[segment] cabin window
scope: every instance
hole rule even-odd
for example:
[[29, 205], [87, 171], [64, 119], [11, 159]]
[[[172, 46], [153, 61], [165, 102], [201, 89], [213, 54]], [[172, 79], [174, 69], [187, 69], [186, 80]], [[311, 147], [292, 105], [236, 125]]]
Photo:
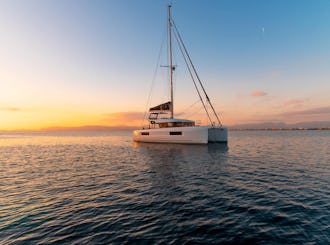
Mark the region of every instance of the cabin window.
[[159, 123], [159, 127], [161, 128], [165, 128], [169, 126], [168, 125], [167, 123]]
[[177, 122], [173, 125], [176, 127], [182, 127], [183, 125], [183, 123], [181, 122]]
[[157, 119], [158, 117], [158, 113], [150, 113], [149, 118], [149, 119], [153, 120], [151, 119]]
[[175, 122], [174, 125], [174, 127], [188, 127], [195, 126], [194, 122]]
[[182, 132], [180, 131], [172, 131], [174, 132], [169, 132], [170, 135], [182, 135]]
[[149, 132], [141, 132], [141, 135], [149, 135]]
[[195, 123], [193, 122], [185, 122], [184, 121], [183, 126], [187, 126], [192, 127], [190, 126], [195, 126]]

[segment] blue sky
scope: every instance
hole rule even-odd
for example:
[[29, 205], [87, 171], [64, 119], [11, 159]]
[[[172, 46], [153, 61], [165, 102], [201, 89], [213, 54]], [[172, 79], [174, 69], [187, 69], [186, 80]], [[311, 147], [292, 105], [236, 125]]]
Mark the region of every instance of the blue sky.
[[[0, 66], [0, 111], [8, 120], [0, 123], [5, 128], [9, 122], [34, 113], [31, 118], [39, 113], [38, 120], [42, 118], [43, 126], [68, 123], [71, 119], [68, 115], [64, 122], [53, 120], [61, 115], [73, 114], [82, 119], [74, 124], [103, 124], [118, 120], [113, 115], [130, 118], [144, 111], [159, 51], [166, 29], [166, 8], [168, 1], [145, 0], [79, 1], [10, 0], [0, 2]], [[258, 121], [281, 121], [292, 122], [304, 120], [330, 120], [330, 1], [285, 0], [253, 1], [242, 1], [229, 0], [207, 1], [181, 0], [172, 2], [172, 15], [180, 31], [202, 79], [225, 123], [230, 124]], [[185, 68], [177, 58], [176, 97], [178, 112], [196, 100], [196, 94], [189, 102], [192, 85], [185, 76]], [[322, 112], [307, 116], [304, 112], [322, 108]], [[29, 127], [34, 123], [32, 119], [18, 127]], [[160, 97], [167, 95], [166, 85], [161, 85], [162, 93]], [[152, 103], [162, 103], [155, 95]], [[299, 111], [305, 116], [297, 117]], [[20, 110], [7, 110], [14, 107]], [[293, 116], [288, 118], [291, 111]]]

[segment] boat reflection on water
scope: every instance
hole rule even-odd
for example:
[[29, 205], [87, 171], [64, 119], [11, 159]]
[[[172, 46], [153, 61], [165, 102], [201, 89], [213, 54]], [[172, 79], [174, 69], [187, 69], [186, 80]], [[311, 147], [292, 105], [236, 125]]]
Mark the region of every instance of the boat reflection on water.
[[196, 145], [172, 144], [162, 144], [133, 142], [134, 149], [144, 158], [144, 169], [149, 177], [150, 191], [156, 193], [157, 201], [161, 201], [163, 205], [172, 206], [171, 210], [178, 210], [186, 205], [190, 205], [191, 201], [191, 196], [201, 196], [205, 195], [215, 182], [219, 183], [223, 182], [221, 176], [226, 176], [228, 171], [228, 145], [219, 143], [218, 144]]
[[178, 170], [196, 168], [196, 167], [206, 169], [213, 165], [217, 165], [217, 168], [225, 165], [228, 159], [228, 153], [229, 149], [227, 143], [218, 143], [203, 145], [168, 144], [146, 143], [138, 142], [133, 142], [133, 146], [140, 154], [144, 156], [144, 161], [150, 166], [159, 166], [159, 168], [171, 168], [177, 165]]
[[169, 151], [179, 151], [183, 153], [187, 153], [187, 152], [196, 154], [201, 153], [199, 154], [210, 153], [226, 153], [229, 149], [228, 144], [226, 143], [214, 143], [205, 145], [203, 144], [198, 144], [194, 145], [188, 144], [175, 144], [167, 143], [169, 144], [151, 143], [137, 142], [133, 141], [133, 147], [136, 148], [144, 149], [150, 151], [154, 151], [158, 154], [162, 152]]

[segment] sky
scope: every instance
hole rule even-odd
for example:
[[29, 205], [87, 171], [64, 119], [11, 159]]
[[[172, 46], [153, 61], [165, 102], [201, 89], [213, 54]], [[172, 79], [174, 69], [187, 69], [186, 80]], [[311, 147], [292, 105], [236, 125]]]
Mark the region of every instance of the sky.
[[[55, 127], [74, 127], [90, 125], [115, 126], [141, 126], [145, 110], [169, 99], [168, 71], [163, 66], [167, 64], [166, 44], [167, 0], [100, 0], [96, 1], [38, 0], [0, 0], [0, 130], [31, 130]], [[172, 15], [214, 106], [219, 113], [223, 124], [232, 125], [247, 123], [277, 122], [294, 123], [305, 121], [330, 121], [330, 0], [270, 0], [266, 1], [258, 0], [172, 0]], [[206, 118], [197, 102], [198, 98], [178, 50], [174, 43], [175, 84], [174, 93], [175, 114], [204, 123]]]

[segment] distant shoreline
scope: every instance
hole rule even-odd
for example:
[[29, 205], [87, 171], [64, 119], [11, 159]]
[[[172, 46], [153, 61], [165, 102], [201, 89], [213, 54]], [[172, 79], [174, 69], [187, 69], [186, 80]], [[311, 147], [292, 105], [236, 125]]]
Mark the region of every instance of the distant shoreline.
[[[54, 129], [48, 130], [44, 129], [38, 130], [0, 130], [0, 133], [36, 133], [67, 132], [105, 132], [124, 131], [131, 131], [135, 129], [133, 128], [112, 128], [94, 129], [90, 128], [90, 129], [83, 128], [85, 129], [79, 128], [62, 128], [60, 129]], [[232, 128], [228, 127], [229, 131], [317, 131], [330, 130], [330, 127], [320, 128], [259, 128], [261, 129], [255, 128]]]
[[256, 129], [252, 129], [254, 128], [249, 129], [231, 128], [228, 129], [231, 131], [310, 131], [314, 130], [312, 131], [318, 130], [316, 131], [325, 130], [330, 130], [330, 127], [325, 127], [327, 128], [274, 128]]
[[[311, 121], [307, 122], [302, 122], [291, 124], [286, 123], [282, 122], [270, 122], [258, 123], [242, 124], [224, 125], [231, 131], [289, 131], [320, 130], [330, 130], [330, 121]], [[140, 125], [130, 126], [132, 125], [118, 125], [114, 126], [98, 125], [82, 125], [80, 126], [57, 126], [47, 127], [36, 129], [26, 129], [22, 128], [13, 130], [8, 130], [0, 129], [0, 133], [22, 133], [33, 132], [37, 133], [48, 132], [100, 132], [123, 131], [132, 131], [143, 127]]]

